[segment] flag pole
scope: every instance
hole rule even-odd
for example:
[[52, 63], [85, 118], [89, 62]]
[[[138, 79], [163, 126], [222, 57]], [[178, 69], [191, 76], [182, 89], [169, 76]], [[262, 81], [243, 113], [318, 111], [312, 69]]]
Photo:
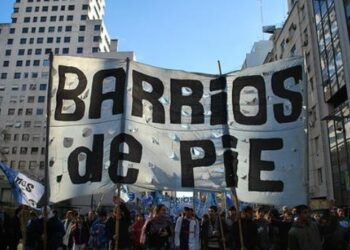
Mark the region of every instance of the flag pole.
[[[115, 203], [116, 214], [115, 233], [116, 237], [115, 241], [115, 245], [114, 249], [116, 250], [120, 249], [118, 247], [119, 240], [120, 222], [120, 206], [121, 198], [120, 200], [121, 186], [121, 182], [117, 183], [117, 199]], [[128, 56], [126, 59], [126, 76], [124, 92], [124, 103], [123, 112], [122, 116], [125, 118], [126, 111], [127, 91], [127, 87], [129, 75], [130, 59]], [[122, 121], [121, 126], [121, 131], [124, 132], [125, 128], [125, 121]], [[118, 167], [118, 171], [121, 172], [122, 165], [122, 161], [118, 161], [119, 166]]]
[[44, 195], [45, 193], [44, 202], [44, 215], [43, 219], [44, 219], [43, 223], [44, 229], [44, 237], [43, 241], [44, 245], [44, 249], [47, 249], [47, 229], [48, 211], [47, 206], [48, 208], [49, 198], [49, 174], [48, 176], [49, 161], [48, 157], [49, 151], [49, 145], [50, 141], [49, 134], [50, 123], [51, 111], [51, 101], [52, 79], [52, 75], [53, 59], [53, 55], [52, 50], [49, 55], [49, 63], [50, 67], [49, 72], [49, 79], [47, 91], [47, 100], [46, 121], [46, 139], [45, 160], [45, 190]]
[[[242, 226], [242, 222], [241, 220], [239, 202], [238, 197], [236, 191], [236, 187], [231, 187], [231, 191], [234, 199], [235, 200], [235, 204], [238, 216], [238, 220], [239, 234], [241, 245], [241, 249], [245, 249], [244, 242]], [[222, 76], [222, 73], [220, 60], [217, 61], [218, 65], [218, 66], [220, 77]], [[229, 132], [227, 124], [226, 125], [224, 128], [224, 129], [226, 133], [223, 134], [229, 134]], [[226, 200], [226, 195], [225, 197], [225, 202]], [[226, 88], [227, 90], [227, 85]]]

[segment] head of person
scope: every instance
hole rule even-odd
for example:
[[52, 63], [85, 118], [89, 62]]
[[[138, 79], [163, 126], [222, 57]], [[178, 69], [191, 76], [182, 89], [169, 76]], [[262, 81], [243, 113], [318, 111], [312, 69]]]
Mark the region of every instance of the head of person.
[[268, 222], [268, 223], [272, 223], [274, 221], [278, 220], [279, 214], [277, 210], [278, 209], [273, 209], [273, 208], [271, 209], [266, 213], [265, 218]]
[[217, 206], [210, 206], [208, 210], [208, 214], [210, 218], [212, 218], [216, 217], [217, 213]]
[[72, 220], [74, 218], [74, 214], [72, 210], [68, 210], [66, 213], [65, 218], [68, 220]]
[[309, 221], [310, 217], [310, 210], [308, 206], [306, 205], [299, 205], [295, 207], [296, 210], [295, 211], [299, 221], [305, 223]]
[[244, 218], [248, 219], [252, 219], [254, 214], [254, 211], [252, 207], [251, 206], [247, 206], [243, 208], [243, 212]]
[[192, 212], [190, 207], [184, 207], [184, 217], [188, 218], [192, 217]]
[[235, 206], [233, 206], [228, 209], [228, 213], [230, 218], [235, 219], [237, 216], [237, 211]]
[[106, 210], [102, 209], [101, 209], [97, 212], [99, 219], [104, 220], [106, 219], [107, 215], [107, 214]]
[[160, 204], [156, 207], [155, 214], [156, 212], [156, 216], [165, 216], [167, 212], [167, 209], [165, 205], [164, 204]]
[[282, 209], [282, 214], [283, 214], [289, 211], [289, 208], [287, 206], [283, 206]]
[[88, 213], [88, 220], [90, 221], [94, 221], [96, 217], [96, 212], [92, 210], [91, 209]]
[[77, 223], [79, 224], [83, 224], [85, 221], [85, 219], [83, 215], [78, 215], [77, 219]]
[[259, 219], [263, 219], [265, 216], [266, 212], [265, 207], [261, 206], [256, 210], [256, 218]]
[[289, 212], [284, 213], [283, 217], [283, 221], [286, 222], [292, 222], [293, 220], [293, 213], [291, 211], [287, 211]]
[[137, 214], [135, 217], [135, 221], [138, 222], [143, 222], [145, 219], [144, 214], [140, 213], [141, 214]]
[[337, 207], [336, 213], [337, 217], [343, 218], [345, 215], [344, 209], [340, 207], [338, 209]]

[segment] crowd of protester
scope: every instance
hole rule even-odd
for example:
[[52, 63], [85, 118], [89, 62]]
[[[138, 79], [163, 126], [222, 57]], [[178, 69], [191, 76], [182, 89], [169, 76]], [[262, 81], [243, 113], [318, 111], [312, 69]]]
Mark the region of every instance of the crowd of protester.
[[[349, 250], [350, 228], [349, 219], [345, 216], [344, 209], [340, 208], [326, 210], [321, 213], [313, 212], [304, 204], [290, 209], [285, 207], [280, 211], [265, 206], [261, 206], [254, 209], [246, 205], [239, 214], [234, 206], [226, 211], [221, 211], [215, 206], [209, 207], [208, 212], [200, 218], [196, 217], [193, 208], [185, 207], [183, 213], [176, 218], [171, 217], [167, 214], [168, 208], [162, 204], [150, 209], [149, 214], [131, 214], [125, 203], [119, 200], [118, 205], [109, 215], [103, 208], [96, 211], [90, 211], [86, 216], [80, 215], [75, 210], [68, 210], [62, 220], [59, 218], [56, 210], [46, 209], [47, 216], [42, 213], [39, 217], [35, 211], [30, 211], [30, 217], [25, 226], [25, 231], [21, 230], [21, 215], [23, 207], [17, 208], [12, 218], [0, 207], [0, 250], [11, 249], [16, 249], [21, 239], [27, 250], [45, 249], [52, 250], [60, 249], [67, 250], [109, 249], [130, 250], [166, 250], [170, 249], [187, 250], [212, 250], [216, 249], [239, 250], [280, 250], [289, 249], [316, 250], [320, 249], [331, 250]], [[46, 229], [44, 221], [47, 217]]]

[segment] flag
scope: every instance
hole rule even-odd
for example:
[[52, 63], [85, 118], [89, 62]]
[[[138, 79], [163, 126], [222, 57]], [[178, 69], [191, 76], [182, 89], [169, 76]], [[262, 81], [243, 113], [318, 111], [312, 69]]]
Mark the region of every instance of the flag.
[[210, 206], [217, 206], [216, 195], [215, 197], [215, 192], [208, 192], [208, 204], [210, 204]]
[[225, 193], [226, 203], [226, 207], [229, 208], [233, 206], [233, 201], [230, 194], [226, 192]]
[[0, 168], [6, 176], [12, 189], [13, 194], [17, 202], [20, 204], [26, 205], [36, 209], [38, 208], [37, 205], [40, 200], [43, 196], [45, 190], [44, 186], [40, 183], [36, 181], [31, 179], [25, 175], [19, 172], [12, 169], [4, 163], [0, 161]]

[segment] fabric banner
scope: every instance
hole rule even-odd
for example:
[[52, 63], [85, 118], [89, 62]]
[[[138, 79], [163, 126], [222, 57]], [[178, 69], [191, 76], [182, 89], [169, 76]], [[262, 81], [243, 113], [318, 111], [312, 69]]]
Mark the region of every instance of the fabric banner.
[[306, 202], [305, 169], [306, 146], [304, 94], [305, 88], [302, 59], [294, 58], [227, 74], [222, 76], [163, 69], [135, 62], [127, 62], [107, 59], [55, 56], [52, 65], [52, 83], [49, 156], [50, 186], [50, 201], [55, 202], [87, 194], [105, 192], [119, 183], [132, 185], [149, 190], [166, 190], [189, 191], [193, 190], [220, 191], [236, 188], [239, 199], [248, 202], [279, 205], [293, 205]]
[[41, 199], [43, 195], [45, 190], [44, 186], [40, 183], [31, 179], [25, 175], [14, 170], [2, 162], [0, 160], [0, 168], [6, 176], [12, 189], [13, 194], [17, 202], [20, 204], [26, 205], [36, 209], [38, 209], [37, 205]]

